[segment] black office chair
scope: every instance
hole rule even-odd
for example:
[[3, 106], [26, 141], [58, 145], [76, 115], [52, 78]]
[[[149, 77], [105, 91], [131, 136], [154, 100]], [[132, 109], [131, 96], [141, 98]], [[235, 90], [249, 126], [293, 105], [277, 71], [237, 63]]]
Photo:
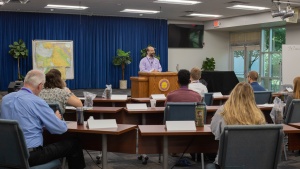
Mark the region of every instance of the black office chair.
[[254, 93], [256, 104], [262, 104], [271, 103], [272, 101], [272, 92], [270, 91], [255, 91]]
[[224, 130], [221, 136], [219, 143], [219, 151], [218, 162], [221, 168], [242, 169], [277, 169], [277, 165], [280, 158], [283, 135], [282, 125], [275, 125], [231, 125], [225, 126]]
[[204, 100], [205, 104], [209, 106], [213, 104], [213, 93], [205, 93], [204, 96]]
[[295, 123], [300, 122], [300, 99], [293, 99], [289, 106], [285, 108], [289, 109], [287, 111], [286, 118], [284, 119], [284, 123], [286, 124], [291, 123]]
[[0, 119], [0, 151], [1, 149], [0, 158], [0, 168], [4, 168], [25, 169], [47, 169], [60, 168], [61, 164], [59, 159], [55, 160], [52, 161], [45, 164], [31, 167], [29, 167], [28, 159], [29, 155], [26, 145], [23, 133], [19, 126], [18, 122], [14, 120], [8, 120]]
[[[205, 103], [189, 102], [167, 102], [164, 114], [164, 123], [167, 121], [195, 121], [195, 114], [196, 106], [198, 105], [202, 105], [205, 107], [204, 114], [204, 124], [206, 124], [206, 117], [207, 113], [206, 111], [206, 107]], [[204, 168], [204, 156], [202, 152], [201, 154], [201, 158], [202, 168]]]

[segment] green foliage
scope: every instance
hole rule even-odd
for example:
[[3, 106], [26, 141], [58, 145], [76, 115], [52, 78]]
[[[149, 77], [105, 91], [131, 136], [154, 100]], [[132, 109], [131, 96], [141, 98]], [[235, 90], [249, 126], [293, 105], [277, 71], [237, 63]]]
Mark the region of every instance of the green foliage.
[[21, 39], [18, 40], [20, 41], [16, 41], [12, 43], [14, 44], [9, 45], [10, 51], [8, 53], [13, 57], [17, 59], [21, 57], [26, 58], [28, 55], [28, 48], [27, 50], [25, 42]]
[[125, 64], [126, 66], [126, 64], [130, 64], [132, 60], [131, 56], [130, 55], [130, 51], [128, 52], [126, 52], [120, 49], [118, 49], [117, 52], [117, 57], [116, 55], [113, 59], [113, 63], [116, 67], [117, 66]]
[[17, 59], [18, 63], [18, 80], [23, 80], [24, 78], [25, 77], [21, 75], [20, 70], [20, 58], [24, 58], [28, 57], [28, 48], [27, 50], [25, 42], [21, 39], [19, 39], [19, 41], [12, 42], [14, 43], [10, 45], [9, 46], [10, 49], [8, 53], [14, 58]]
[[213, 57], [211, 58], [205, 58], [207, 59], [203, 61], [202, 68], [201, 69], [205, 71], [214, 71], [215, 67], [215, 61]]
[[113, 65], [117, 66], [121, 66], [122, 70], [122, 80], [124, 80], [125, 69], [125, 65], [127, 65], [131, 63], [132, 61], [132, 59], [130, 55], [130, 51], [128, 52], [126, 52], [120, 49], [118, 49], [117, 52], [117, 56], [114, 57], [112, 62], [113, 64]]
[[[146, 48], [142, 49], [141, 48], [140, 54], [141, 52], [141, 58], [143, 58], [147, 56], [147, 47], [151, 46], [153, 46], [149, 44]], [[158, 59], [159, 61], [160, 59], [160, 55], [155, 55], [154, 57]]]

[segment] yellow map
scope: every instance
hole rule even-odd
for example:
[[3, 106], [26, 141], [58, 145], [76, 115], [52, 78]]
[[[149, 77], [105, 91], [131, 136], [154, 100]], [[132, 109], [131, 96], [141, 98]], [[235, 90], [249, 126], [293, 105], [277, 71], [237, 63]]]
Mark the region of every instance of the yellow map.
[[60, 70], [63, 79], [72, 79], [73, 77], [73, 42], [71, 41], [33, 41], [33, 64], [35, 68], [42, 70], [46, 73], [51, 69], [55, 68], [56, 69]]

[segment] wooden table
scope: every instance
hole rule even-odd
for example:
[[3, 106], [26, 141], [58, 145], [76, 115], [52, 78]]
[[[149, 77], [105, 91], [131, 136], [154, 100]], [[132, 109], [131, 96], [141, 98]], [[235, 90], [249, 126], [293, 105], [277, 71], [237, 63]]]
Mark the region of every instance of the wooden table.
[[81, 141], [84, 149], [93, 150], [102, 150], [102, 168], [107, 169], [107, 150], [114, 152], [119, 152], [136, 154], [136, 125], [118, 124], [118, 128], [102, 129], [88, 129], [86, 126], [86, 122], [82, 125], [77, 125], [77, 122], [67, 121], [67, 125], [68, 129], [64, 135], [52, 135], [44, 131], [44, 139], [47, 144], [54, 142], [63, 138], [68, 137], [75, 134]]
[[[197, 127], [197, 131], [168, 131], [165, 129], [165, 125], [138, 125], [140, 137], [139, 135], [139, 152], [150, 154], [150, 153], [157, 154], [163, 152], [163, 168], [166, 169], [168, 168], [168, 152], [177, 153], [182, 153], [186, 148], [188, 152], [195, 153], [193, 152], [216, 153], [218, 150], [218, 141], [214, 139], [214, 136], [211, 131], [209, 125], [205, 125], [204, 127]], [[300, 149], [300, 129], [293, 127], [288, 125], [282, 124], [284, 133], [289, 135], [288, 146], [289, 144], [289, 150], [295, 150]], [[189, 145], [189, 147], [186, 146]]]
[[[130, 98], [128, 98], [125, 100], [121, 100], [109, 99], [98, 97], [96, 97], [93, 101], [93, 106], [97, 106], [112, 107], [126, 107], [126, 102], [127, 104], [130, 100]], [[84, 104], [84, 97], [82, 97], [80, 98], [83, 104]]]
[[[149, 108], [150, 106], [150, 98], [131, 98], [131, 102], [134, 103], [146, 103]], [[163, 100], [156, 100], [156, 107], [165, 107], [165, 99]]]
[[166, 131], [165, 125], [139, 125], [139, 143], [138, 141], [139, 147], [139, 152], [148, 154], [153, 153], [158, 154], [163, 152], [163, 168], [166, 169], [168, 168], [168, 151], [175, 153], [182, 153], [186, 148], [186, 152], [192, 152], [190, 153], [201, 152], [217, 152], [218, 146], [218, 141], [214, 140], [214, 136], [211, 132], [209, 125], [205, 125], [204, 127], [197, 127], [197, 131]]
[[291, 123], [287, 125], [284, 125], [284, 130], [285, 134], [289, 135], [288, 136], [288, 150], [300, 150], [300, 123]]
[[[137, 125], [141, 124], [145, 125], [146, 124], [163, 124], [163, 119], [165, 107], [158, 107], [150, 108], [152, 107], [147, 107], [147, 110], [129, 110], [126, 108], [124, 108], [124, 111], [128, 114], [127, 117], [130, 117], [130, 121], [128, 120], [127, 122], [133, 122], [133, 124], [137, 124]], [[139, 115], [143, 116], [142, 117], [142, 122], [139, 122]], [[146, 117], [147, 115], [147, 119]]]
[[[92, 107], [92, 108], [88, 110], [84, 110], [84, 117], [85, 121], [91, 116], [93, 116], [95, 120], [96, 119], [105, 119], [103, 118], [110, 119], [116, 119], [117, 123], [119, 124], [123, 124], [123, 121], [121, 113], [122, 113], [123, 107]], [[76, 110], [74, 109], [66, 109], [66, 113], [64, 115], [64, 119], [67, 121], [76, 121]]]
[[[211, 123], [211, 119], [216, 111], [222, 106], [220, 105], [214, 105], [212, 106], [206, 106], [207, 115], [206, 119], [206, 123], [209, 124]], [[264, 114], [267, 122], [269, 123], [273, 123], [272, 119], [271, 119], [270, 115], [269, 115], [272, 109], [273, 108], [268, 106], [262, 105], [257, 105]]]

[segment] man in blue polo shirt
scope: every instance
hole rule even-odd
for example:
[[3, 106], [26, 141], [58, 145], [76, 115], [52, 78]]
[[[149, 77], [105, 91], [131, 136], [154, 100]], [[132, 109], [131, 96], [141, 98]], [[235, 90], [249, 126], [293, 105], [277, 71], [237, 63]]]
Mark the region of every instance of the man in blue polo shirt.
[[266, 91], [265, 88], [258, 84], [257, 80], [258, 78], [258, 73], [255, 71], [250, 71], [248, 74], [247, 79], [248, 77], [248, 84], [249, 82], [252, 87], [254, 92], [255, 91]]
[[32, 70], [27, 73], [24, 82], [24, 86], [17, 92], [13, 92], [3, 97], [1, 109], [2, 109], [1, 119], [17, 120], [21, 129], [22, 129], [27, 147], [30, 155], [28, 161], [30, 166], [40, 165], [59, 158], [67, 157], [69, 169], [81, 169], [85, 168], [85, 163], [81, 147], [77, 139], [72, 138], [63, 140], [49, 145], [43, 145], [43, 131], [45, 127], [51, 134], [61, 134], [67, 131], [67, 126], [65, 121], [60, 120], [61, 116], [59, 112], [54, 113], [45, 100], [42, 99], [38, 96], [42, 89], [45, 82], [45, 75], [42, 71], [36, 70]]

